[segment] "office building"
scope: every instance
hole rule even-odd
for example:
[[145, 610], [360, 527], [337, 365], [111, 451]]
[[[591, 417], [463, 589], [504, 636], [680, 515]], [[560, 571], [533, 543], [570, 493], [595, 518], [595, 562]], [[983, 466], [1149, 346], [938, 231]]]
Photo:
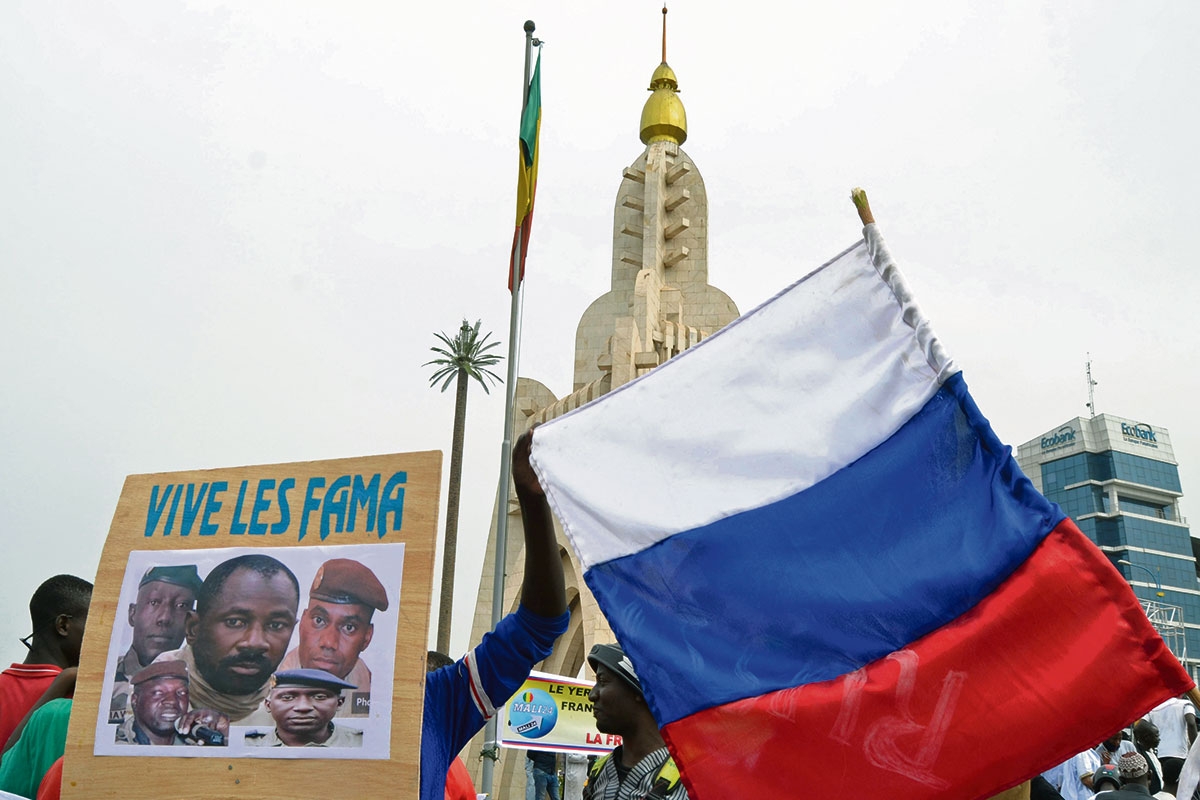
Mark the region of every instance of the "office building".
[[1189, 672], [1196, 676], [1200, 662], [1200, 588], [1190, 532], [1178, 506], [1183, 493], [1168, 430], [1136, 420], [1103, 414], [1092, 417], [1077, 417], [1018, 447], [1017, 460], [1023, 471], [1046, 497], [1059, 505], [1106, 554], [1129, 583], [1173, 651], [1184, 660]]

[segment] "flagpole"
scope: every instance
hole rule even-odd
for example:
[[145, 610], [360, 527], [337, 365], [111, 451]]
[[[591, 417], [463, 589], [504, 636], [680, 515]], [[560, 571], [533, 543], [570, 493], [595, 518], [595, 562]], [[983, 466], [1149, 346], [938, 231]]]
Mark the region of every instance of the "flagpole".
[[[520, 251], [529, 219], [526, 213], [514, 242], [510, 260], [512, 279], [507, 377], [505, 385], [505, 405], [499, 481], [497, 493], [497, 513], [491, 623], [491, 630], [495, 629], [502, 616], [504, 605], [508, 515], [508, 490], [511, 474], [512, 424], [518, 368], [522, 279], [520, 264]], [[485, 729], [480, 792], [492, 796], [494, 764], [498, 760], [497, 739], [497, 719], [494, 715], [487, 723]], [[526, 39], [521, 112], [522, 119], [529, 99], [534, 22], [528, 19], [524, 24]]]

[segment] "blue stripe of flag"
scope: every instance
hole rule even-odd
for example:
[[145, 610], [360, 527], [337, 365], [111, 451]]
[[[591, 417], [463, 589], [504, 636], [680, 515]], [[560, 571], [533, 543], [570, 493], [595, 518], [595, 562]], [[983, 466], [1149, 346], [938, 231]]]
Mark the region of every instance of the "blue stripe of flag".
[[638, 553], [595, 565], [585, 576], [604, 613], [653, 692], [650, 700], [661, 725], [711, 706], [843, 675], [901, 648], [970, 609], [1018, 567], [1063, 516], [1061, 510], [1036, 492], [975, 406], [959, 373], [895, 434], [866, 455], [815, 486], [776, 503], [673, 536]]

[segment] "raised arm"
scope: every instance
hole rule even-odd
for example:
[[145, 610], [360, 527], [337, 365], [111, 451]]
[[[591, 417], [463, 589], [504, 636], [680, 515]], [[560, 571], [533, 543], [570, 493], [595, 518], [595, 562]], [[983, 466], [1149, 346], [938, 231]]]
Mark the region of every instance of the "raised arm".
[[515, 444], [512, 456], [512, 474], [522, 514], [525, 546], [525, 570], [520, 603], [529, 611], [542, 617], [557, 617], [566, 612], [565, 585], [559, 548], [555, 534], [552, 514], [544, 492], [530, 463], [530, 456], [533, 434], [532, 429], [523, 434]]

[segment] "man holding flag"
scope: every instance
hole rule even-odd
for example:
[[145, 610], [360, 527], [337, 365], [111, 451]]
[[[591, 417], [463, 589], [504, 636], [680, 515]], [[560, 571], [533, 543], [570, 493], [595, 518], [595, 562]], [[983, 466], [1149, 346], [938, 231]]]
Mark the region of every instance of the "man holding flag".
[[421, 738], [421, 800], [443, 800], [447, 773], [454, 759], [470, 739], [520, 687], [535, 664], [547, 657], [569, 622], [562, 565], [551, 513], [544, 493], [529, 464], [530, 437], [528, 433], [519, 440], [512, 455], [513, 477], [522, 513], [525, 552], [524, 575], [518, 610], [504, 618], [472, 651], [456, 662], [426, 674], [423, 727]]

